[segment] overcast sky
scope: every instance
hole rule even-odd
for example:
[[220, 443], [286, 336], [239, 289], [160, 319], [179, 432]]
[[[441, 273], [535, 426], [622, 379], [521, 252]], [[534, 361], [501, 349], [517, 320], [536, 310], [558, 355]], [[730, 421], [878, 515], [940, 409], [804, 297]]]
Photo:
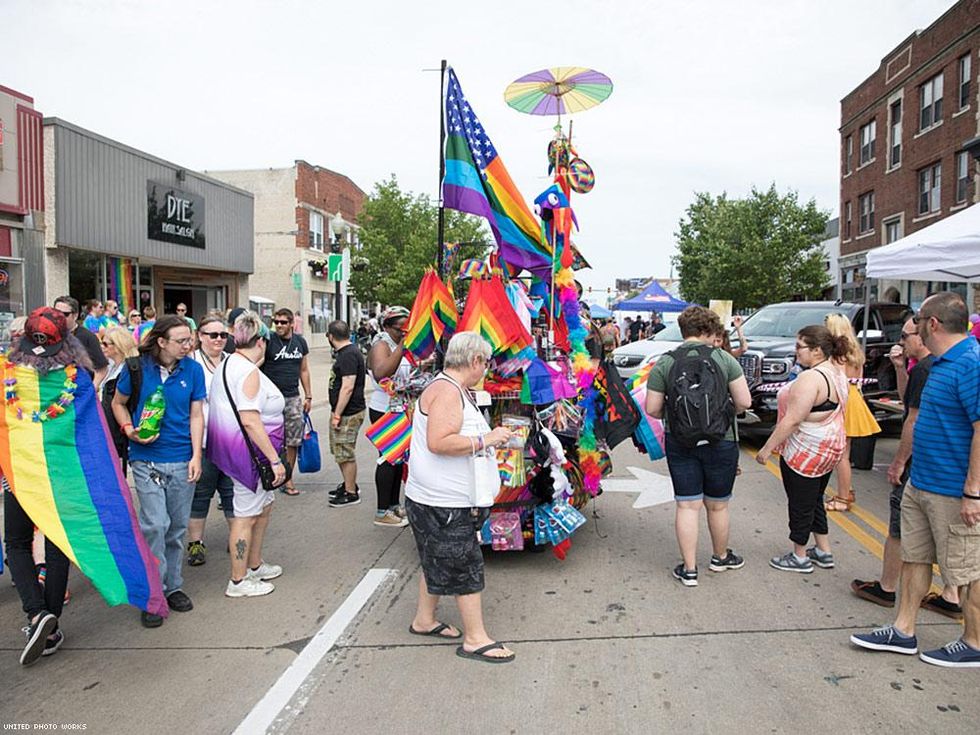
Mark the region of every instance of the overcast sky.
[[445, 57], [527, 201], [548, 186], [545, 154], [554, 119], [524, 115], [506, 106], [502, 94], [508, 83], [529, 72], [558, 65], [592, 67], [610, 76], [616, 87], [606, 103], [574, 117], [574, 144], [596, 172], [596, 189], [572, 200], [582, 229], [576, 241], [593, 267], [582, 282], [603, 289], [617, 277], [668, 276], [677, 223], [696, 190], [739, 196], [773, 182], [830, 211], [838, 208], [840, 99], [876, 70], [881, 59], [913, 31], [925, 28], [955, 3], [951, 0], [830, 0], [597, 2], [593, 0], [462, 2], [396, 0], [351, 2], [223, 0], [0, 0], [0, 21], [5, 26], [0, 83], [35, 97], [37, 109], [192, 169], [285, 167], [298, 158], [345, 173], [366, 191], [393, 172], [409, 191], [437, 193], [439, 85], [436, 69]]

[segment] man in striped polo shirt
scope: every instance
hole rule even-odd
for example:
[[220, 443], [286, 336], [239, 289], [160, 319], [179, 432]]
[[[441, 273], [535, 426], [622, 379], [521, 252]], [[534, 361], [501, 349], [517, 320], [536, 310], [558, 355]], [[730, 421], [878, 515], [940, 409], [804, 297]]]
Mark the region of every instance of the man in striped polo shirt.
[[917, 611], [932, 582], [931, 564], [937, 561], [944, 583], [960, 587], [960, 598], [966, 624], [962, 637], [938, 649], [920, 653], [921, 660], [944, 667], [980, 667], [980, 344], [968, 334], [968, 310], [960, 295], [945, 291], [927, 298], [914, 320], [924, 344], [935, 357], [922, 397], [913, 439], [914, 463], [901, 505], [902, 565], [899, 613], [893, 625], [850, 637], [853, 644], [872, 650], [914, 654], [918, 651], [915, 629]]

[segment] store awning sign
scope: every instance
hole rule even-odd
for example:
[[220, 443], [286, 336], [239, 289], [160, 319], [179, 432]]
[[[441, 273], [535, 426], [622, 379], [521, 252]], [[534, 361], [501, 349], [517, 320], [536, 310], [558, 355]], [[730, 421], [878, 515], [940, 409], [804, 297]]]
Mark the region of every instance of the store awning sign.
[[205, 200], [200, 196], [165, 184], [147, 180], [148, 239], [205, 249]]

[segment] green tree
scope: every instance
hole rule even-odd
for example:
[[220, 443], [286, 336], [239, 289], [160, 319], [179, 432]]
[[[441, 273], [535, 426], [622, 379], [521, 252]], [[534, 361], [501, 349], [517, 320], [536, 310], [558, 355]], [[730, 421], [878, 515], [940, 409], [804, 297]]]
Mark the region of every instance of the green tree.
[[800, 205], [795, 191], [781, 196], [773, 185], [766, 191], [753, 190], [746, 199], [730, 199], [723, 193], [717, 197], [704, 193], [696, 193], [694, 202], [688, 207], [677, 232], [677, 253], [672, 259], [679, 273], [681, 293], [684, 299], [706, 305], [710, 299], [732, 300], [737, 308], [760, 306], [797, 297], [816, 299], [829, 284], [824, 264], [826, 256], [821, 247], [828, 214], [819, 210], [812, 199], [805, 205]]
[[[436, 265], [436, 250], [438, 209], [428, 196], [401, 191], [396, 176], [392, 174], [390, 179], [377, 183], [366, 201], [361, 215], [360, 248], [357, 255], [368, 261], [350, 274], [350, 284], [360, 301], [402, 305], [411, 308], [425, 268]], [[481, 219], [449, 209], [445, 210], [445, 241], [450, 242], [491, 242]], [[486, 247], [469, 248], [463, 257], [482, 257], [487, 251]]]

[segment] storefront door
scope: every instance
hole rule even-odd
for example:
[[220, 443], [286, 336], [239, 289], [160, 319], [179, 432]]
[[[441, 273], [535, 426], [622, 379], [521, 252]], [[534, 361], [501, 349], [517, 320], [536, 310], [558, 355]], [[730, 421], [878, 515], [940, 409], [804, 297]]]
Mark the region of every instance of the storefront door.
[[198, 322], [212, 310], [225, 311], [227, 307], [227, 289], [223, 286], [194, 286], [183, 284], [164, 283], [163, 289], [164, 295], [164, 313], [174, 314], [178, 304], [182, 303], [187, 306], [187, 314]]

